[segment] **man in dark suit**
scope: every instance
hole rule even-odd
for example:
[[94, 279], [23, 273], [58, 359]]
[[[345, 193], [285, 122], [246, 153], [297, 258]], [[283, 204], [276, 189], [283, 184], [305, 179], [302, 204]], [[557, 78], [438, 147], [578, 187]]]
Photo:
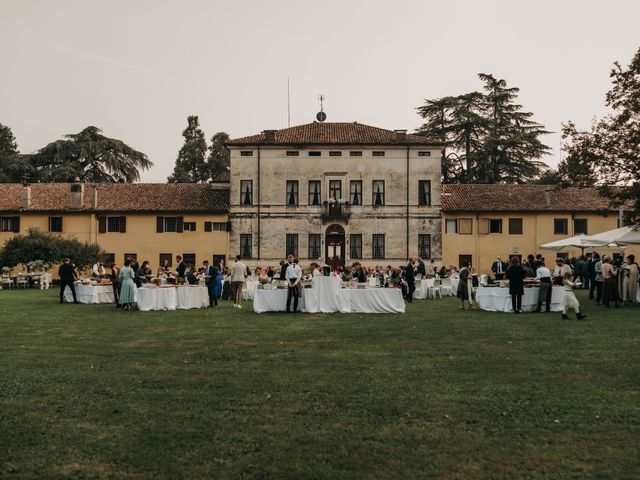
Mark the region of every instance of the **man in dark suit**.
[[413, 299], [413, 295], [416, 289], [415, 284], [415, 272], [414, 268], [415, 260], [414, 258], [410, 258], [407, 266], [405, 270], [405, 280], [407, 283], [408, 289], [406, 299], [408, 303], [412, 303]]
[[177, 255], [176, 258], [178, 265], [176, 268], [176, 274], [180, 283], [184, 283], [185, 280], [186, 266], [180, 255]]
[[418, 264], [416, 270], [416, 274], [422, 275], [424, 279], [425, 276], [426, 278], [426, 267], [424, 262], [422, 258], [418, 258]]
[[500, 259], [500, 257], [498, 257], [494, 263], [492, 265], [491, 269], [495, 276], [496, 280], [502, 280], [504, 279], [504, 275], [507, 267], [507, 264]]
[[75, 268], [70, 262], [70, 258], [65, 258], [63, 264], [59, 268], [58, 275], [60, 279], [60, 303], [63, 303], [64, 299], [64, 293], [67, 286], [69, 287], [72, 293], [73, 297], [73, 303], [76, 304], [78, 303], [77, 299], [76, 294], [74, 283], [78, 276], [75, 270]]
[[208, 260], [203, 262], [203, 272], [208, 278], [207, 282], [207, 286], [209, 297], [210, 303], [210, 307], [218, 306], [217, 296], [215, 292], [217, 279], [220, 271], [218, 266], [214, 264], [214, 265], [209, 266]]

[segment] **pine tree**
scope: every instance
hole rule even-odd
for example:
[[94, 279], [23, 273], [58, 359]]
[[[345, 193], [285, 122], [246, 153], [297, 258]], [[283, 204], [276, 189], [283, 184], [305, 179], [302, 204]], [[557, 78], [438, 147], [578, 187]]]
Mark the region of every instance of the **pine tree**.
[[194, 183], [207, 181], [209, 177], [209, 171], [205, 161], [206, 157], [207, 147], [205, 137], [203, 132], [199, 127], [198, 116], [188, 116], [188, 125], [182, 134], [185, 140], [179, 152], [172, 175], [168, 177], [168, 182], [173, 183]]
[[15, 174], [13, 167], [18, 156], [18, 148], [17, 143], [10, 127], [0, 124], [0, 182], [7, 182], [18, 181], [14, 178]]
[[230, 163], [230, 157], [229, 152], [225, 146], [225, 145], [230, 139], [229, 135], [225, 132], [216, 132], [211, 139], [211, 144], [209, 147], [209, 155], [207, 161], [208, 170], [210, 179], [212, 180], [222, 173], [228, 170]]

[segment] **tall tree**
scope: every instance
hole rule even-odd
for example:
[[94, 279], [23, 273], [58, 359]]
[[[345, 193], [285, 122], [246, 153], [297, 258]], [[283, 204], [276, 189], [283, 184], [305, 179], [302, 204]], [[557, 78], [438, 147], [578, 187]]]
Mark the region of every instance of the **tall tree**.
[[5, 182], [18, 181], [14, 178], [16, 174], [14, 168], [15, 162], [18, 157], [18, 148], [17, 143], [10, 127], [0, 124], [0, 182]]
[[173, 183], [194, 183], [207, 181], [209, 177], [209, 170], [206, 162], [207, 148], [204, 132], [199, 128], [199, 123], [198, 116], [188, 116], [188, 125], [182, 134], [185, 140], [183, 145], [179, 151], [174, 170], [172, 175], [168, 177], [168, 182]]
[[507, 86], [505, 81], [486, 74], [478, 74], [484, 85], [484, 92], [477, 92], [425, 101], [424, 105], [418, 108], [418, 113], [427, 121], [417, 132], [442, 141], [446, 146], [442, 159], [443, 169], [443, 181], [447, 183], [481, 183], [524, 182], [540, 175], [546, 167], [539, 159], [551, 150], [538, 138], [547, 133], [543, 126], [532, 120], [533, 113], [523, 111], [523, 107], [516, 103], [519, 89]]
[[149, 169], [153, 164], [144, 153], [137, 151], [120, 140], [107, 137], [101, 134], [101, 129], [90, 125], [77, 134], [65, 135], [63, 139], [50, 143], [29, 158], [29, 162], [35, 177], [33, 180], [48, 182], [64, 182], [73, 181], [76, 177], [85, 182], [134, 182], [140, 180], [140, 171]]
[[209, 147], [209, 153], [207, 161], [209, 175], [212, 180], [216, 178], [220, 174], [228, 170], [230, 163], [230, 157], [229, 152], [225, 146], [225, 145], [230, 139], [229, 135], [225, 132], [216, 132], [211, 139], [211, 144]]

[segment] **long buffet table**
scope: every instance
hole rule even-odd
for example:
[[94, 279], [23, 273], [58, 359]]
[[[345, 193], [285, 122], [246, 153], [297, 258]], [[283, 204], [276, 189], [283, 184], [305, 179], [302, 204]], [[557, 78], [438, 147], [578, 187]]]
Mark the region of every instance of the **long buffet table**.
[[[135, 298], [139, 311], [168, 310], [205, 308], [209, 306], [209, 297], [207, 288], [203, 286], [175, 286], [159, 287], [147, 285], [135, 290]], [[114, 299], [112, 285], [89, 285], [75, 284], [76, 296], [79, 303], [88, 304], [114, 303]], [[73, 295], [68, 287], [64, 294], [66, 301], [73, 302]]]
[[[310, 313], [405, 313], [405, 304], [403, 300], [401, 290], [396, 288], [368, 288], [362, 289], [342, 288], [337, 280], [332, 277], [314, 277], [312, 288], [304, 289], [304, 295], [299, 300], [298, 311]], [[287, 289], [268, 290], [256, 289], [253, 305], [255, 313], [286, 311]]]
[[[491, 311], [512, 312], [512, 302], [508, 287], [478, 287], [476, 291], [476, 300], [481, 309]], [[537, 307], [539, 292], [539, 287], [528, 287], [524, 289], [524, 294], [522, 300], [522, 311], [527, 312], [533, 312]], [[554, 312], [562, 311], [564, 291], [563, 287], [559, 286], [554, 286], [552, 292], [550, 309]], [[543, 302], [542, 309], [546, 308]]]

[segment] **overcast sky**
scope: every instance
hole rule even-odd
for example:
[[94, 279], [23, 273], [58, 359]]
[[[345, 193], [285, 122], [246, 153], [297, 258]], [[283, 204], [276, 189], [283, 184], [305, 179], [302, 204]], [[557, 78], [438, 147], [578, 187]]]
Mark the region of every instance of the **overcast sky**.
[[[162, 182], [171, 173], [188, 115], [197, 114], [208, 139], [221, 129], [236, 137], [287, 126], [287, 77], [291, 82], [291, 125], [313, 121], [318, 108], [317, 94], [325, 93], [328, 121], [354, 121], [390, 129], [416, 129], [422, 121], [414, 111], [425, 99], [458, 94], [481, 88], [476, 73], [491, 73], [522, 89], [520, 101], [548, 129], [559, 132], [561, 122], [571, 119], [587, 128], [593, 116], [605, 113], [604, 96], [609, 87], [609, 72], [615, 59], [627, 65], [640, 44], [640, 1], [539, 0], [534, 2], [501, 0], [391, 1], [385, 0], [349, 1], [194, 1], [60, 1], [0, 0], [0, 123], [11, 126], [22, 152], [31, 152], [64, 135], [94, 125], [149, 155], [155, 166], [141, 176], [144, 182]], [[556, 133], [545, 138], [555, 153], [546, 160], [553, 165], [558, 159], [560, 138]]]

